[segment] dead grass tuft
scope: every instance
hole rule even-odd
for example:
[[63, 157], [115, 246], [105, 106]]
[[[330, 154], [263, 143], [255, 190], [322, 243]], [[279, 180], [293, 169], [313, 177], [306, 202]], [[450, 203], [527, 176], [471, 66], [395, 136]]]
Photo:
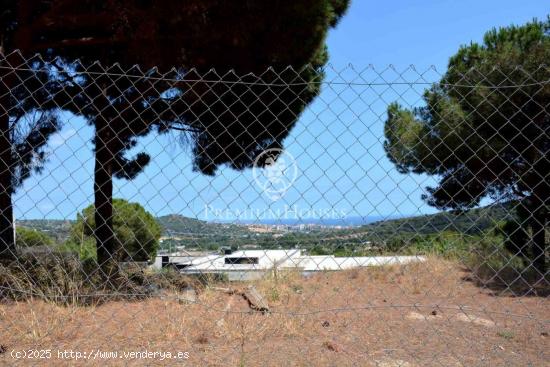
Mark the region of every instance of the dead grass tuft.
[[162, 291], [168, 291], [175, 292], [191, 286], [200, 289], [200, 282], [175, 272], [152, 273], [137, 267], [128, 266], [116, 273], [114, 277], [106, 279], [97, 264], [91, 261], [81, 262], [74, 254], [54, 251], [37, 256], [31, 253], [22, 255], [15, 261], [7, 263], [0, 263], [0, 302], [33, 300], [37, 299], [67, 306], [94, 306], [108, 301], [123, 300], [138, 300], [157, 295]]
[[341, 347], [336, 343], [332, 341], [326, 341], [324, 342], [323, 343], [323, 347], [330, 351], [335, 352], [341, 352]]
[[209, 337], [203, 332], [195, 339], [196, 343], [201, 344], [208, 344], [209, 342]]

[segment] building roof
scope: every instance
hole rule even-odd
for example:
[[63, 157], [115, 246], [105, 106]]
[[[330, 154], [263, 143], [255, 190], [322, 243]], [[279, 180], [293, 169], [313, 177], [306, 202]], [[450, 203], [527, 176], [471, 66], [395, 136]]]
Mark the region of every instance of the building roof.
[[187, 265], [182, 271], [188, 272], [231, 271], [243, 271], [268, 270], [274, 268], [285, 269], [298, 269], [304, 271], [341, 270], [359, 267], [390, 265], [400, 265], [415, 262], [425, 261], [424, 256], [383, 256], [361, 257], [336, 257], [332, 255], [311, 256], [303, 254], [303, 250], [296, 249], [288, 250], [241, 250], [228, 254], [214, 254], [198, 257], [185, 257], [171, 256], [169, 261]]

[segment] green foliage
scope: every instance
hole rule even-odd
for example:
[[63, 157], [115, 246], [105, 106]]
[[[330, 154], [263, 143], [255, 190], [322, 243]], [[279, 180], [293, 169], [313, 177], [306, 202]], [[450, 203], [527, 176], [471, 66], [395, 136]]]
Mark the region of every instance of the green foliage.
[[[280, 148], [305, 108], [319, 94], [324, 66], [328, 59], [325, 41], [329, 29], [335, 26], [349, 5], [349, 0], [245, 1], [197, 0], [155, 2], [147, 1], [108, 1], [89, 6], [84, 13], [71, 6], [46, 2], [42, 6], [20, 5], [30, 13], [15, 11], [15, 3], [4, 13], [9, 19], [0, 23], [17, 25], [13, 39], [25, 55], [41, 52], [57, 61], [45, 68], [55, 69], [65, 62], [72, 65], [71, 74], [85, 71], [97, 79], [84, 81], [86, 93], [82, 93], [82, 80], [64, 84], [62, 93], [48, 91], [48, 101], [27, 98], [39, 111], [46, 104], [59, 106], [84, 118], [95, 127], [96, 134], [93, 140], [96, 157], [95, 187], [98, 229], [95, 233], [98, 256], [105, 263], [117, 247], [113, 244], [111, 223], [102, 223], [102, 219], [111, 216], [112, 177], [131, 179], [140, 173], [151, 159], [144, 151], [127, 158], [127, 153], [137, 145], [137, 138], [156, 130], [161, 133], [175, 127], [179, 131], [185, 131], [185, 140], [193, 144], [194, 170], [212, 176], [220, 166], [227, 165], [239, 171], [251, 166], [266, 149]], [[154, 87], [148, 78], [118, 78], [114, 81], [101, 74], [105, 71], [103, 65], [114, 65], [108, 71], [125, 74], [145, 71], [146, 76], [154, 76]], [[182, 80], [175, 89], [171, 78], [209, 80], [190, 84]], [[22, 85], [23, 89], [33, 91], [34, 79], [18, 77], [30, 86]], [[165, 73], [170, 70], [174, 72], [162, 82], [158, 72]], [[272, 88], [271, 83], [287, 83], [286, 88]], [[51, 73], [57, 80], [64, 71], [58, 70]], [[75, 26], [65, 27], [69, 17]], [[74, 64], [75, 59], [92, 66]], [[220, 78], [223, 83], [209, 83]]]
[[65, 241], [69, 237], [71, 228], [73, 221], [65, 220], [39, 219], [27, 220], [23, 219], [19, 219], [17, 222], [18, 226], [43, 232], [48, 232], [48, 234], [54, 238], [55, 242], [60, 243]]
[[418, 234], [432, 234], [441, 232], [450, 231], [472, 235], [483, 233], [492, 228], [497, 224], [503, 221], [512, 219], [514, 207], [513, 203], [506, 203], [471, 209], [465, 212], [442, 212], [434, 214], [381, 221], [362, 226], [361, 230], [369, 233], [371, 239], [384, 238], [401, 233]]
[[17, 227], [16, 232], [16, 245], [20, 248], [24, 247], [45, 246], [54, 246], [54, 241], [51, 237], [44, 233], [37, 230], [27, 228], [23, 227]]
[[[21, 32], [17, 46], [27, 55], [39, 51], [71, 62], [78, 59], [85, 64], [94, 63], [99, 56], [103, 65], [114, 65], [122, 73], [137, 64], [144, 70], [157, 67], [161, 73], [178, 67], [177, 78], [216, 80], [223, 78], [224, 83], [192, 83], [193, 93], [188, 92], [191, 85], [184, 83], [172, 99], [163, 97], [161, 93], [174, 87], [173, 83], [155, 82], [153, 89], [147, 81], [118, 79], [107, 89], [101, 87], [98, 80], [86, 89], [86, 97], [79, 91], [56, 94], [56, 104], [99, 125], [104, 118], [117, 133], [117, 139], [111, 139], [109, 150], [114, 157], [113, 170], [118, 177], [134, 177], [149, 161], [149, 156], [142, 152], [130, 160], [124, 156], [135, 144], [135, 137], [148, 134], [155, 125], [161, 133], [173, 124], [196, 132], [186, 135], [193, 144], [194, 169], [206, 174], [214, 174], [217, 168], [226, 164], [237, 170], [248, 168], [265, 149], [280, 148], [306, 106], [319, 94], [324, 66], [328, 59], [326, 40], [329, 30], [337, 24], [349, 6], [350, 0], [244, 1], [196, 0], [191, 1], [165, 1], [161, 3], [128, 1], [107, 2], [99, 7], [91, 6], [85, 14], [75, 12], [73, 7], [53, 7], [49, 4], [29, 10], [33, 16], [19, 20], [16, 32]], [[88, 26], [73, 28], [60, 39], [66, 18], [71, 18], [78, 25], [81, 16]], [[265, 87], [264, 83], [288, 83], [286, 88]], [[39, 41], [30, 42], [29, 31], [40, 35]], [[103, 18], [105, 13], [111, 14], [114, 20], [125, 19], [111, 23]], [[72, 47], [71, 34], [78, 34], [77, 47]], [[89, 71], [101, 72], [101, 67], [94, 65]], [[98, 110], [102, 111], [102, 119], [96, 119]], [[94, 139], [95, 144], [101, 145], [100, 139]], [[109, 102], [102, 98], [107, 93]], [[102, 103], [114, 107], [108, 109]]]
[[[545, 108], [550, 98], [550, 89], [531, 82], [550, 80], [550, 68], [542, 66], [550, 59], [550, 20], [543, 22], [534, 21], [520, 27], [513, 26], [490, 31], [485, 36], [483, 45], [474, 43], [463, 47], [450, 59], [448, 71], [439, 82], [424, 93], [426, 107], [408, 110], [395, 103], [388, 108], [388, 116], [385, 127], [385, 148], [389, 158], [401, 171], [442, 175], [438, 187], [429, 189], [430, 196], [425, 197], [431, 205], [441, 208], [467, 208], [478, 204], [481, 198], [490, 194], [507, 192], [513, 185], [519, 185], [521, 190], [533, 191], [534, 187], [534, 175], [538, 172], [537, 183], [549, 173], [539, 171], [547, 161], [549, 118]], [[503, 85], [525, 85], [517, 88], [504, 88], [496, 91], [491, 87]]]
[[317, 245], [308, 250], [309, 255], [314, 255], [312, 256], [319, 255], [330, 255], [332, 254], [332, 250], [329, 248]]
[[416, 254], [434, 254], [449, 259], [457, 259], [463, 261], [465, 256], [480, 242], [481, 236], [470, 236], [451, 231], [440, 232], [440, 233], [421, 235], [417, 234], [401, 235], [393, 237], [388, 240], [385, 250], [393, 253]]
[[[483, 197], [497, 197], [517, 201], [516, 216], [510, 220], [521, 223], [521, 228], [511, 222], [506, 230], [510, 237], [506, 247], [533, 261], [541, 273], [545, 273], [545, 248], [544, 229], [550, 218], [550, 117], [547, 109], [550, 99], [550, 85], [540, 83], [550, 80], [550, 69], [546, 64], [550, 58], [550, 17], [545, 21], [535, 20], [524, 25], [494, 29], [486, 33], [482, 44], [474, 43], [463, 46], [450, 58], [448, 70], [439, 82], [424, 93], [425, 107], [408, 110], [395, 103], [389, 106], [385, 128], [385, 149], [389, 158], [401, 173], [424, 173], [438, 177], [438, 186], [426, 188], [428, 193], [422, 197], [431, 205], [441, 209], [466, 210], [479, 204]], [[529, 230], [533, 239], [532, 249], [523, 249], [529, 241]]]
[[[32, 20], [37, 20], [34, 29], [29, 29], [28, 19], [18, 19], [16, 10], [6, 16], [7, 20], [17, 24], [16, 33], [21, 32], [23, 37], [15, 37], [18, 43], [14, 46], [24, 50], [43, 51], [49, 47], [54, 54], [71, 59], [95, 61], [99, 54], [107, 64], [119, 63], [124, 66], [137, 64], [147, 67], [158, 67], [162, 70], [168, 70], [177, 65], [208, 68], [213, 67], [250, 72], [257, 66], [301, 66], [307, 63], [317, 64], [324, 63], [326, 57], [325, 38], [329, 28], [335, 26], [345, 13], [351, 0], [306, 0], [288, 1], [280, 0], [266, 1], [260, 0], [236, 1], [214, 0], [190, 0], [186, 1], [165, 1], [158, 3], [147, 1], [119, 1], [115, 3], [107, 2], [88, 6], [86, 14], [82, 14], [70, 6], [52, 6], [47, 4], [29, 9]], [[95, 24], [87, 24], [75, 30], [79, 39], [85, 36], [94, 38], [94, 42], [87, 43], [83, 40], [75, 47], [69, 46], [70, 34], [59, 35], [44, 32], [55, 26], [62, 29], [64, 19], [70, 16], [77, 22], [82, 19], [96, 19]], [[39, 41], [25, 37], [28, 31], [43, 32]], [[112, 19], [105, 19], [104, 13], [112, 13]], [[45, 18], [50, 22], [46, 25], [40, 23]], [[101, 40], [100, 35], [111, 35]]]
[[[145, 261], [155, 257], [159, 244], [162, 229], [153, 216], [149, 213], [140, 205], [136, 203], [131, 203], [122, 199], [114, 199], [113, 204], [114, 208], [113, 223], [115, 241], [121, 246], [122, 250], [121, 260]], [[81, 258], [95, 258], [96, 254], [95, 249], [95, 242], [93, 238], [93, 234], [95, 226], [94, 211], [94, 206], [90, 205], [77, 215], [77, 220], [72, 226], [70, 239], [65, 243], [65, 248], [79, 253]]]
[[97, 256], [95, 242], [94, 237], [86, 235], [80, 230], [80, 238], [77, 233], [78, 231], [76, 228], [73, 234], [61, 245], [61, 249], [65, 251], [70, 252], [77, 253], [80, 259], [85, 260], [97, 260]]
[[[324, 66], [328, 59], [325, 41], [329, 29], [335, 26], [349, 6], [349, 0], [247, 1], [196, 0], [192, 1], [109, 1], [90, 4], [83, 13], [68, 1], [60, 1], [33, 6], [31, 1], [5, 1], [0, 19], [1, 42], [10, 51], [17, 48], [26, 56], [42, 53], [46, 64], [33, 60], [31, 70], [18, 71], [19, 88], [25, 94], [8, 93], [16, 96], [7, 111], [18, 105], [24, 114], [32, 110], [44, 111], [59, 107], [83, 117], [96, 128], [94, 139], [96, 162], [95, 183], [97, 222], [95, 234], [98, 258], [105, 264], [117, 249], [112, 240], [112, 225], [102, 220], [111, 216], [112, 177], [127, 179], [135, 178], [151, 160], [144, 151], [128, 158], [128, 152], [137, 145], [137, 139], [155, 130], [161, 133], [173, 128], [185, 132], [186, 140], [193, 144], [194, 170], [212, 176], [220, 166], [227, 165], [239, 170], [249, 167], [262, 152], [271, 148], [280, 148], [306, 106], [319, 94]], [[103, 75], [107, 64], [111, 73], [142, 73], [154, 77], [154, 87], [148, 78], [119, 78], [113, 80]], [[9, 187], [10, 159], [2, 157], [9, 169], [0, 169], [2, 186]], [[1, 223], [0, 231], [6, 237], [1, 243], [10, 244], [10, 223]], [[53, 117], [42, 128], [47, 134], [60, 128]], [[41, 154], [41, 149], [24, 147], [26, 160], [31, 162], [36, 153]], [[208, 83], [190, 83], [182, 81], [174, 88], [173, 78], [182, 79], [207, 79]], [[30, 143], [41, 147], [44, 134], [38, 131]], [[276, 90], [264, 83], [285, 83], [289, 86]], [[9, 129], [6, 116], [0, 127], [4, 137]], [[222, 74], [224, 83], [210, 83]], [[95, 80], [80, 77], [84, 70]], [[41, 68], [51, 71], [47, 73], [32, 73]], [[24, 65], [25, 61], [10, 60], [13, 64]], [[22, 168], [20, 176], [24, 179], [28, 172]], [[69, 27], [66, 19], [73, 19]], [[45, 83], [38, 75], [49, 80]]]
[[166, 235], [182, 236], [189, 235], [197, 236], [206, 234], [210, 236], [217, 235], [222, 235], [230, 233], [232, 235], [242, 235], [249, 234], [249, 232], [245, 227], [233, 224], [225, 224], [209, 222], [193, 218], [190, 218], [175, 214], [158, 217], [157, 220], [162, 227]]

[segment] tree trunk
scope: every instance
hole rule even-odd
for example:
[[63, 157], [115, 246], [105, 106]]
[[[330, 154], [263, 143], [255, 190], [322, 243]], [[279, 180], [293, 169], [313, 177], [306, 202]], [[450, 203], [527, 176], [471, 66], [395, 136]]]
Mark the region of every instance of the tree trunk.
[[544, 213], [540, 213], [544, 210], [539, 210], [533, 214], [532, 223], [532, 229], [533, 233], [532, 238], [532, 249], [533, 267], [538, 271], [540, 276], [545, 277], [547, 270], [547, 266], [545, 257], [547, 244], [546, 243], [546, 236], [545, 231], [546, 219]]
[[97, 256], [98, 262], [106, 276], [111, 276], [116, 269], [118, 252], [116, 248], [116, 241], [114, 240], [113, 223], [113, 153], [109, 147], [112, 143], [114, 137], [114, 133], [109, 125], [103, 118], [99, 117], [96, 123], [95, 147], [94, 194], [95, 216], [95, 229], [94, 233], [96, 240]]
[[13, 220], [12, 191], [12, 146], [10, 134], [9, 117], [9, 83], [4, 71], [0, 71], [0, 134], [0, 259], [14, 259], [16, 255]]
[[[547, 242], [546, 239], [546, 229], [550, 217], [549, 213], [550, 209], [550, 159], [547, 157], [550, 151], [546, 140], [537, 144], [540, 148], [536, 152], [536, 158], [534, 166], [534, 170], [536, 173], [533, 185], [532, 196], [531, 194], [533, 208], [531, 221], [532, 237], [532, 251], [533, 265], [541, 277], [545, 277], [548, 270], [546, 259]], [[544, 131], [540, 131], [541, 135], [544, 136]]]

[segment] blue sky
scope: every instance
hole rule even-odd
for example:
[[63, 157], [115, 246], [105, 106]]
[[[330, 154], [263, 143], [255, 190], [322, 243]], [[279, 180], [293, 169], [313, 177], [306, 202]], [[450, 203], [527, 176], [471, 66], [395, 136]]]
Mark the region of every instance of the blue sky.
[[[251, 220], [272, 217], [317, 216], [333, 217], [413, 215], [435, 211], [423, 203], [420, 197], [426, 185], [433, 184], [433, 179], [420, 175], [400, 175], [386, 158], [382, 147], [384, 114], [387, 104], [397, 99], [404, 105], [419, 105], [423, 86], [368, 86], [324, 85], [322, 94], [302, 116], [286, 142], [286, 150], [296, 161], [298, 176], [283, 197], [273, 202], [255, 182], [252, 171], [236, 172], [227, 168], [221, 169], [216, 177], [204, 177], [192, 171], [189, 149], [178, 144], [175, 136], [148, 136], [140, 141], [140, 147], [152, 155], [152, 162], [140, 176], [133, 181], [115, 180], [115, 196], [139, 202], [155, 215], [174, 213], [210, 220], [236, 219]], [[456, 52], [460, 44], [481, 40], [484, 32], [492, 27], [523, 23], [535, 17], [544, 18], [549, 11], [543, 0], [477, 0], [374, 1], [355, 0], [337, 29], [331, 31], [327, 41], [331, 57], [326, 81], [363, 81], [372, 82], [413, 81], [432, 82], [444, 71], [449, 56]], [[67, 122], [63, 131], [52, 139], [50, 159], [43, 173], [28, 180], [15, 196], [15, 210], [17, 218], [44, 218], [73, 219], [77, 212], [93, 201], [93, 159], [90, 141], [93, 131], [79, 118], [67, 116]]]

